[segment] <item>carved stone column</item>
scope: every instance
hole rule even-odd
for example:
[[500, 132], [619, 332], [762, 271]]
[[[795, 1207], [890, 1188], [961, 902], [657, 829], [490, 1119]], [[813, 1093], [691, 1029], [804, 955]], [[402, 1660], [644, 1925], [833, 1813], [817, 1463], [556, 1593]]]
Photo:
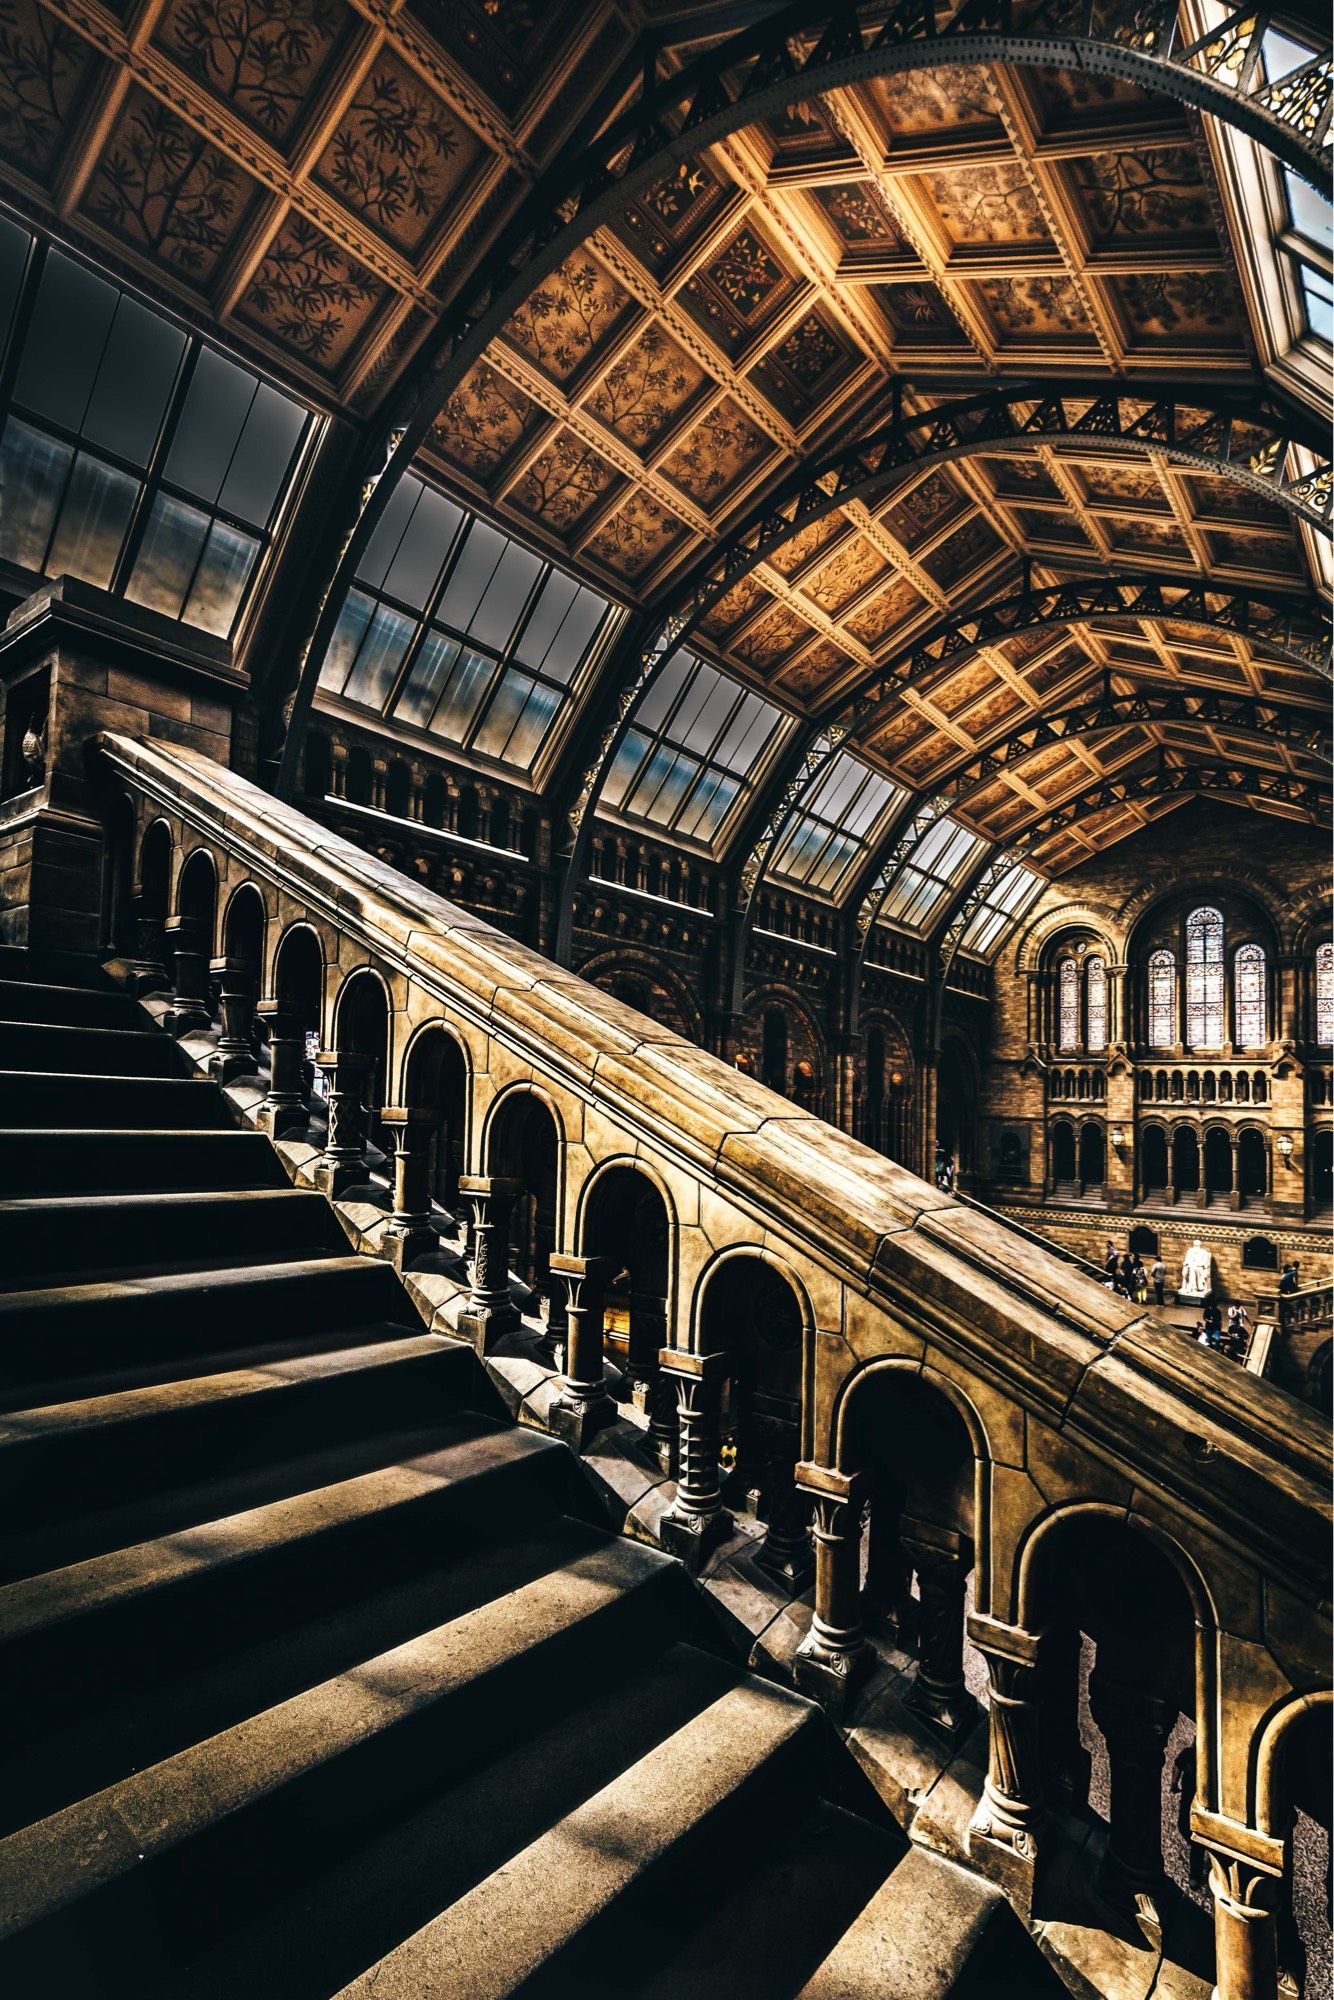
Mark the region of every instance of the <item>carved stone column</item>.
[[1090, 1714], [1105, 1738], [1108, 1753], [1110, 1786], [1109, 1831], [1098, 1887], [1115, 1903], [1129, 1907], [1154, 1924], [1161, 1922], [1160, 1903], [1164, 1881], [1161, 1823], [1162, 1770], [1167, 1739], [1176, 1720], [1176, 1708], [1152, 1689], [1098, 1663], [1089, 1679]]
[[914, 1684], [905, 1704], [936, 1734], [955, 1744], [961, 1740], [975, 1721], [976, 1703], [965, 1687], [963, 1668], [964, 1609], [967, 1578], [973, 1566], [973, 1547], [968, 1537], [934, 1523], [903, 1517], [900, 1522], [900, 1542], [919, 1579], [919, 1656]]
[[1077, 1627], [1060, 1624], [1044, 1634], [1039, 1669], [1043, 1762], [1047, 1791], [1067, 1806], [1080, 1807], [1088, 1802], [1092, 1758], [1080, 1739], [1080, 1683], [1084, 1637]]
[[326, 1077], [327, 1135], [325, 1151], [314, 1170], [315, 1185], [331, 1199], [339, 1198], [350, 1186], [365, 1183], [368, 1173], [365, 1155], [368, 1126], [367, 1086], [374, 1059], [370, 1055], [322, 1050], [316, 1057], [316, 1064]]
[[719, 1418], [721, 1390], [731, 1362], [725, 1351], [696, 1355], [664, 1346], [658, 1358], [662, 1377], [676, 1391], [678, 1412], [678, 1472], [676, 1496], [660, 1527], [662, 1545], [696, 1570], [707, 1553], [731, 1531], [732, 1516], [721, 1504], [719, 1453]]
[[968, 1619], [968, 1635], [986, 1658], [990, 1681], [989, 1761], [983, 1794], [968, 1830], [969, 1852], [980, 1872], [1001, 1885], [1026, 1917], [1030, 1913], [1040, 1831], [1044, 1816], [1044, 1781], [1040, 1734], [1039, 1634], [974, 1613]]
[[611, 1258], [569, 1256], [556, 1253], [549, 1258], [549, 1272], [566, 1292], [564, 1359], [559, 1398], [549, 1413], [550, 1427], [577, 1451], [582, 1451], [593, 1435], [616, 1417], [616, 1405], [606, 1389], [604, 1375], [604, 1319], [606, 1286], [615, 1269]]
[[794, 1657], [794, 1672], [798, 1688], [820, 1702], [836, 1721], [844, 1716], [851, 1691], [870, 1664], [872, 1657], [863, 1637], [860, 1604], [861, 1514], [869, 1479], [863, 1472], [849, 1474], [804, 1461], [796, 1467], [796, 1487], [812, 1496], [814, 1505], [815, 1603], [811, 1628]]
[[752, 1426], [758, 1433], [762, 1469], [761, 1484], [768, 1511], [767, 1533], [754, 1562], [794, 1594], [804, 1588], [814, 1571], [814, 1553], [810, 1530], [810, 1501], [795, 1486], [795, 1472], [800, 1453], [799, 1424], [776, 1417], [752, 1416]]
[[459, 1191], [471, 1209], [470, 1248], [470, 1296], [459, 1321], [459, 1336], [472, 1341], [479, 1354], [485, 1354], [499, 1337], [519, 1326], [520, 1316], [510, 1294], [508, 1265], [509, 1231], [514, 1206], [524, 1192], [523, 1182], [512, 1176], [460, 1176]]
[[171, 981], [164, 959], [165, 945], [163, 919], [144, 913], [140, 897], [135, 921], [136, 957], [131, 961], [127, 985], [136, 996], [162, 992], [170, 987]]
[[430, 1145], [437, 1115], [428, 1107], [384, 1107], [378, 1116], [393, 1148], [394, 1174], [394, 1202], [383, 1244], [384, 1253], [399, 1271], [405, 1269], [412, 1258], [433, 1252], [438, 1246], [438, 1237], [431, 1223]]
[[1275, 1910], [1289, 1862], [1284, 1842], [1194, 1805], [1191, 1811], [1191, 1835], [1208, 1851], [1214, 1912], [1216, 1975], [1213, 2000], [1277, 2000], [1279, 1977]]
[[167, 920], [163, 927], [166, 948], [174, 963], [173, 1005], [164, 1022], [170, 1032], [179, 1038], [185, 1034], [208, 1028], [211, 1020], [207, 989], [208, 956], [201, 927], [193, 918], [176, 917]]
[[230, 955], [209, 960], [209, 973], [219, 990], [220, 1036], [210, 1069], [215, 1079], [224, 1084], [241, 1075], [255, 1074], [258, 1066], [251, 1038], [254, 1007], [255, 968], [249, 960]]
[[305, 1036], [299, 1020], [283, 1000], [265, 1000], [258, 1003], [254, 1012], [267, 1029], [270, 1064], [269, 1092], [258, 1108], [257, 1123], [275, 1139], [306, 1131], [309, 1116], [307, 1097], [303, 1084]]

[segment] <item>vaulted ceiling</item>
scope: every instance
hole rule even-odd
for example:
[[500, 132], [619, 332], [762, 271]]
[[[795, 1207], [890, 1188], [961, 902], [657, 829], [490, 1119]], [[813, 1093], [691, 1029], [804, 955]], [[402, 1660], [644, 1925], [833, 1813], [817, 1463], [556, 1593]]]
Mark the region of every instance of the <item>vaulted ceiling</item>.
[[[1024, 728], [1096, 690], [1193, 690], [1251, 698], [1299, 719], [1324, 707], [1321, 675], [1226, 618], [1104, 613], [994, 633], [965, 650], [913, 651], [946, 617], [1073, 577], [1154, 577], [1293, 596], [1320, 652], [1318, 534], [1260, 480], [1245, 484], [1171, 451], [1151, 425], [1134, 451], [1112, 446], [1096, 416], [1100, 388], [1153, 405], [1166, 384], [1177, 399], [1179, 435], [1206, 430], [1217, 402], [1270, 390], [1268, 328], [1240, 237], [1261, 218], [1240, 215], [1216, 119], [1111, 73], [991, 61], [921, 67], [807, 94], [687, 153], [591, 229], [523, 297], [435, 410], [417, 465], [630, 605], [670, 613], [785, 485], [846, 442], [1000, 384], [1033, 384], [1013, 442], [918, 461], [793, 526], [704, 607], [690, 642], [809, 722], [848, 721], [864, 757], [914, 793], [939, 787], [994, 743], [996, 768], [957, 797], [957, 817], [997, 841], [1116, 777], [1203, 763], [1328, 787], [1328, 764], [1294, 732], [1229, 733], [1224, 722], [1149, 710], [1120, 726], [1028, 743]], [[348, 5], [348, 0], [0, 0], [0, 145], [12, 198], [262, 363], [343, 424], [373, 430], [413, 372], [415, 354], [536, 177], [626, 99], [647, 30], [665, 72], [690, 64], [728, 24], [716, 9], [492, 0]], [[1130, 794], [1055, 830], [1031, 859], [1057, 874], [1179, 802]], [[1242, 794], [1270, 811], [1299, 810], [1258, 782]], [[1256, 418], [1253, 457], [1262, 463], [1273, 422]], [[1060, 399], [1060, 423], [1040, 421], [1044, 388]], [[789, 42], [799, 63], [820, 24]], [[883, 697], [848, 708], [880, 676]]]

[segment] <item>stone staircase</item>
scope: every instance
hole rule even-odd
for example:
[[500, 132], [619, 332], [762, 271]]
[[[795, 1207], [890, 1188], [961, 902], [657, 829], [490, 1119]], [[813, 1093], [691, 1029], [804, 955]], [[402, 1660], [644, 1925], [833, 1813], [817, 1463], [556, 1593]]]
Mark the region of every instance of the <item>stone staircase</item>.
[[997, 1892], [903, 1841], [817, 1708], [731, 1664], [703, 1635], [695, 1589], [675, 1561], [607, 1532], [579, 1464], [565, 1446], [508, 1423], [471, 1349], [427, 1333], [389, 1265], [353, 1255], [327, 1202], [291, 1188], [267, 1139], [235, 1128], [225, 1096], [126, 995], [1, 980], [0, 991], [0, 1685], [0, 1990], [13, 1999], [375, 1995], [377, 2000], [497, 2000], [503, 1995], [715, 2000], [1033, 2000], [1056, 1982]]

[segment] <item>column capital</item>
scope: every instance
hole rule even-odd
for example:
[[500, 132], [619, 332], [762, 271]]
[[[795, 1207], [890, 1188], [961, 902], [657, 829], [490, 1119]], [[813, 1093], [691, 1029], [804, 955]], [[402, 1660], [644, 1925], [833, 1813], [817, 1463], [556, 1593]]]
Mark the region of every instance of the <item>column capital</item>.
[[524, 1183], [519, 1177], [499, 1175], [459, 1175], [458, 1193], [466, 1198], [482, 1199], [492, 1197], [501, 1199], [518, 1200], [525, 1191]]
[[1190, 1808], [1191, 1838], [1224, 1864], [1225, 1869], [1249, 1877], [1281, 1880], [1287, 1868], [1287, 1843], [1278, 1837], [1265, 1833], [1204, 1807], [1195, 1799]]
[[1036, 1667], [1043, 1633], [1004, 1623], [987, 1615], [974, 1612], [968, 1615], [966, 1625], [968, 1636], [977, 1649], [987, 1655], [1009, 1661], [1018, 1666]]
[[814, 1495], [846, 1504], [859, 1504], [870, 1491], [870, 1475], [864, 1470], [845, 1472], [809, 1461], [802, 1461], [796, 1465], [794, 1476], [797, 1487]]
[[714, 1382], [725, 1376], [732, 1364], [730, 1355], [722, 1350], [705, 1353], [698, 1353], [666, 1346], [659, 1350], [659, 1367], [665, 1373], [705, 1382]]
[[407, 1106], [385, 1106], [378, 1113], [381, 1124], [392, 1130], [401, 1130], [405, 1137], [410, 1130], [428, 1130], [439, 1122], [439, 1114], [429, 1107]]

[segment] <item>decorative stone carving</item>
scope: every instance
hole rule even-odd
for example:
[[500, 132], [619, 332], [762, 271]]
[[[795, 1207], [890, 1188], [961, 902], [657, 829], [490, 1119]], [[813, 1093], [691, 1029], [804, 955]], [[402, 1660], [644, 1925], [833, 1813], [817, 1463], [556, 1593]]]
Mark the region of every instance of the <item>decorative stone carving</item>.
[[508, 1265], [509, 1228], [514, 1206], [524, 1193], [523, 1182], [511, 1176], [460, 1176], [459, 1193], [469, 1203], [472, 1219], [470, 1234], [470, 1295], [459, 1321], [460, 1337], [472, 1340], [479, 1354], [487, 1353], [496, 1340], [519, 1325], [520, 1316], [510, 1293]]
[[211, 1018], [208, 1002], [207, 981], [208, 958], [201, 926], [192, 918], [179, 916], [167, 920], [163, 928], [166, 947], [174, 962], [173, 1004], [163, 1023], [176, 1037], [208, 1028]]
[[1214, 1913], [1216, 1968], [1215, 2000], [1273, 2000], [1280, 1991], [1275, 1910], [1289, 1863], [1285, 1842], [1206, 1810], [1196, 1801], [1191, 1810], [1191, 1835], [1208, 1852]]
[[663, 1544], [692, 1568], [698, 1568], [706, 1553], [730, 1532], [732, 1516], [721, 1504], [719, 1449], [719, 1417], [721, 1388], [731, 1364], [726, 1352], [698, 1354], [663, 1347], [658, 1360], [664, 1378], [676, 1388], [679, 1438], [677, 1491], [672, 1506], [664, 1516], [660, 1531]]
[[1187, 1251], [1183, 1260], [1181, 1283], [1177, 1298], [1186, 1301], [1203, 1301], [1209, 1297], [1213, 1290], [1212, 1255], [1197, 1237]]
[[435, 1251], [439, 1241], [431, 1222], [430, 1170], [430, 1142], [437, 1115], [426, 1107], [385, 1107], [380, 1113], [380, 1122], [393, 1146], [394, 1174], [394, 1203], [385, 1235], [384, 1252], [400, 1271], [414, 1258]]
[[209, 962], [210, 979], [218, 986], [221, 1033], [210, 1068], [214, 1078], [225, 1084], [242, 1075], [253, 1075], [259, 1068], [251, 1039], [254, 1005], [255, 968], [249, 960], [225, 955]]
[[918, 1666], [906, 1704], [935, 1733], [954, 1743], [960, 1741], [975, 1720], [976, 1703], [965, 1687], [963, 1668], [964, 1607], [967, 1577], [973, 1565], [973, 1548], [970, 1539], [935, 1523], [905, 1518], [900, 1523], [900, 1541], [918, 1577], [920, 1598]]
[[862, 1509], [869, 1482], [865, 1473], [845, 1473], [803, 1461], [796, 1469], [796, 1487], [810, 1494], [814, 1503], [815, 1602], [811, 1628], [795, 1654], [794, 1669], [798, 1687], [820, 1701], [836, 1720], [844, 1715], [852, 1690], [869, 1665], [871, 1656], [862, 1633], [860, 1609], [860, 1553]]
[[314, 1171], [315, 1184], [331, 1199], [339, 1198], [350, 1186], [364, 1183], [367, 1176], [365, 1153], [368, 1126], [367, 1085], [374, 1058], [368, 1055], [349, 1052], [321, 1051], [315, 1061], [326, 1077], [327, 1129], [326, 1148]]
[[603, 1257], [576, 1257], [557, 1253], [549, 1259], [550, 1274], [565, 1290], [567, 1298], [563, 1369], [559, 1399], [549, 1412], [549, 1426], [580, 1452], [591, 1437], [616, 1416], [616, 1405], [604, 1386], [604, 1314], [606, 1285], [614, 1270], [613, 1260]]
[[262, 1000], [254, 1011], [267, 1030], [270, 1070], [269, 1090], [257, 1111], [257, 1121], [274, 1139], [305, 1132], [308, 1121], [308, 1105], [303, 1076], [305, 1037], [299, 1020], [283, 1000]]

